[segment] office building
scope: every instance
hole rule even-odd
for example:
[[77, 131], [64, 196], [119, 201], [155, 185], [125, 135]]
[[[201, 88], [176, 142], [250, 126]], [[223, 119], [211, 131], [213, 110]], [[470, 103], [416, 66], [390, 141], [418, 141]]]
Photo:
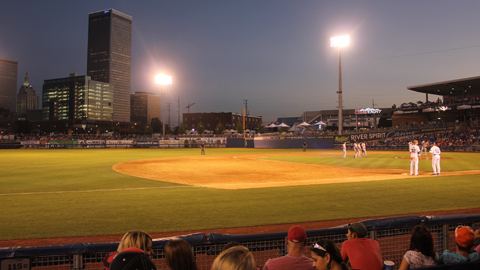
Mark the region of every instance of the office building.
[[[239, 122], [243, 124], [243, 115], [230, 112], [222, 112], [218, 113], [213, 112], [209, 113], [183, 113], [183, 123], [186, 130], [195, 130], [201, 122], [207, 131], [215, 131], [218, 125], [221, 124], [224, 128], [229, 129], [236, 129], [237, 123]], [[245, 125], [246, 129], [253, 130], [257, 130], [262, 123], [262, 117], [250, 116], [245, 116]]]
[[49, 80], [44, 80], [42, 99], [43, 120], [67, 120], [76, 119], [99, 120], [112, 120], [113, 108], [113, 87], [108, 83], [91, 80], [90, 76], [78, 76], [73, 72], [69, 77]]
[[16, 101], [17, 83], [18, 61], [11, 60], [5, 59], [0, 58], [0, 108], [6, 109], [10, 111], [10, 113], [14, 113], [16, 110]]
[[131, 78], [131, 51], [132, 29], [132, 17], [112, 9], [100, 11], [89, 14], [88, 41], [87, 75], [91, 77], [94, 81], [106, 82], [112, 85], [113, 89], [113, 120], [116, 121], [126, 122], [130, 121], [130, 100]]
[[131, 102], [130, 106], [131, 114], [131, 122], [135, 122], [140, 123], [144, 126], [148, 126], [151, 125], [151, 119], [157, 118], [162, 122], [161, 113], [161, 96], [152, 93], [146, 92], [136, 92], [135, 94], [131, 94]]
[[23, 84], [20, 88], [17, 97], [17, 113], [19, 116], [23, 116], [27, 114], [27, 112], [35, 110], [38, 110], [39, 106], [39, 96], [37, 93], [29, 83], [29, 79], [28, 72], [25, 76], [25, 79]]

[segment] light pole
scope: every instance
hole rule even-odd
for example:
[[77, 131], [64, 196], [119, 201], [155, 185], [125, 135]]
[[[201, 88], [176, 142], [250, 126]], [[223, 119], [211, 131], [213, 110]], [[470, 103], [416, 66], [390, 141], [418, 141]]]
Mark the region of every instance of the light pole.
[[342, 135], [343, 123], [343, 112], [342, 91], [342, 82], [341, 61], [341, 48], [349, 45], [350, 39], [348, 35], [343, 36], [331, 37], [331, 47], [337, 47], [338, 49], [339, 61], [339, 88], [338, 92], [339, 98], [338, 103], [339, 101], [338, 109], [339, 107], [338, 125], [338, 129], [339, 135]]
[[[157, 74], [155, 78], [155, 83], [161, 85], [171, 85], [172, 83], [172, 77], [164, 74]], [[163, 87], [161, 95], [163, 96], [162, 101], [163, 104], [161, 105], [162, 109], [162, 119], [163, 129], [162, 127], [163, 133], [163, 138], [165, 138], [165, 116], [164, 112], [165, 102], [165, 90]]]

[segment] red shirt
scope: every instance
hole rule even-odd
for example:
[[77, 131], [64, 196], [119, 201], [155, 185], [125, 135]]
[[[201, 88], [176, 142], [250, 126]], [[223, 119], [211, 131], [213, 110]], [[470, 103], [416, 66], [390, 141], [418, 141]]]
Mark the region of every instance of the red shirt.
[[341, 248], [341, 254], [344, 261], [349, 261], [352, 269], [375, 270], [380, 270], [384, 269], [384, 266], [381, 253], [379, 244], [377, 241], [367, 238], [354, 238], [356, 239], [344, 241]]

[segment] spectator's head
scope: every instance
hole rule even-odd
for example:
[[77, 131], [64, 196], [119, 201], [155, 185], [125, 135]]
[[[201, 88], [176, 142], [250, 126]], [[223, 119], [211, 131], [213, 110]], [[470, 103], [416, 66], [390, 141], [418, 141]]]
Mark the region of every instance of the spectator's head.
[[304, 228], [300, 226], [294, 226], [289, 229], [287, 239], [287, 244], [292, 245], [302, 245], [302, 246], [306, 245], [307, 241], [307, 237], [306, 232]]
[[341, 264], [344, 263], [340, 252], [338, 248], [335, 243], [330, 240], [326, 239], [321, 239], [315, 243], [311, 249], [312, 253], [312, 258], [314, 261], [313, 265], [316, 269], [320, 270], [324, 270], [331, 269], [333, 263]]
[[418, 225], [413, 228], [412, 233], [410, 244], [410, 250], [416, 250], [420, 251], [423, 255], [428, 256], [434, 258], [435, 256], [435, 251], [434, 247], [433, 238], [431, 234], [425, 226], [421, 225]]
[[152, 246], [152, 238], [146, 233], [142, 231], [130, 231], [125, 234], [122, 239], [116, 251], [120, 252], [127, 248], [133, 247], [138, 248], [150, 255], [153, 255]]
[[356, 238], [364, 238], [367, 234], [368, 232], [366, 227], [363, 223], [359, 222], [355, 222], [357, 223], [352, 223], [347, 225], [348, 232], [347, 234], [347, 238], [348, 240], [352, 240]]
[[232, 242], [229, 242], [224, 246], [222, 251], [223, 251], [235, 246], [239, 246], [242, 245], [238, 242], [234, 242], [236, 241]]
[[193, 252], [192, 248], [189, 243], [184, 240], [180, 239], [175, 239], [165, 244], [165, 257], [166, 263], [169, 268], [173, 270], [197, 270], [197, 265], [195, 261]]
[[148, 255], [140, 249], [136, 248], [128, 248], [123, 251], [118, 253], [113, 260], [110, 265], [110, 270], [155, 270], [157, 269], [155, 265]]
[[469, 252], [474, 244], [475, 239], [473, 230], [470, 227], [466, 226], [460, 226], [455, 229], [455, 238], [457, 245], [458, 250]]
[[234, 246], [220, 253], [214, 261], [212, 265], [211, 270], [257, 270], [256, 264], [253, 255], [246, 247], [242, 246]]

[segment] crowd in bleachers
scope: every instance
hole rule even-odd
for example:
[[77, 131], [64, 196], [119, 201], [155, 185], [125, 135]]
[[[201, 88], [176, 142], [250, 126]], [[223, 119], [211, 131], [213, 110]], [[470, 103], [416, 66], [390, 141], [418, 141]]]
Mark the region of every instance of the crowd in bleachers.
[[[390, 261], [383, 261], [380, 246], [378, 242], [367, 237], [368, 233], [366, 226], [361, 221], [347, 225], [347, 240], [343, 242], [340, 249], [334, 242], [328, 239], [320, 239], [309, 247], [311, 257], [306, 257], [307, 234], [304, 228], [300, 226], [291, 227], [285, 240], [288, 253], [284, 256], [270, 259], [263, 265], [263, 270], [344, 270], [353, 269], [376, 270], [393, 270], [394, 263]], [[480, 229], [473, 231], [469, 226], [458, 226], [455, 231], [456, 250], [446, 250], [440, 254], [435, 253], [434, 241], [432, 235], [424, 225], [418, 225], [413, 228], [409, 246], [398, 269], [402, 270], [435, 267], [439, 265], [450, 265], [454, 266], [459, 264], [480, 261], [480, 244], [475, 248], [475, 240], [480, 238]], [[103, 261], [104, 268], [110, 270], [157, 269], [152, 258], [154, 254], [152, 247], [152, 239], [147, 233], [140, 231], [130, 231], [124, 235], [116, 251], [108, 254]], [[221, 253], [216, 257], [211, 266], [211, 270], [259, 270], [260, 268], [256, 263], [253, 255], [248, 248], [237, 242], [232, 242], [225, 245]], [[165, 261], [169, 270], [198, 270], [192, 247], [186, 240], [174, 238], [164, 246]]]
[[457, 147], [466, 148], [476, 145], [480, 145], [480, 131], [476, 128], [472, 127], [468, 127], [459, 131], [451, 130], [440, 132], [422, 134], [417, 136], [411, 137], [396, 138], [392, 139], [380, 140], [380, 141], [371, 143], [370, 146], [385, 146], [389, 147], [393, 146], [408, 146], [408, 143], [413, 140], [417, 140], [420, 142], [424, 141], [429, 143], [436, 142], [437, 145], [442, 148], [453, 148]]

